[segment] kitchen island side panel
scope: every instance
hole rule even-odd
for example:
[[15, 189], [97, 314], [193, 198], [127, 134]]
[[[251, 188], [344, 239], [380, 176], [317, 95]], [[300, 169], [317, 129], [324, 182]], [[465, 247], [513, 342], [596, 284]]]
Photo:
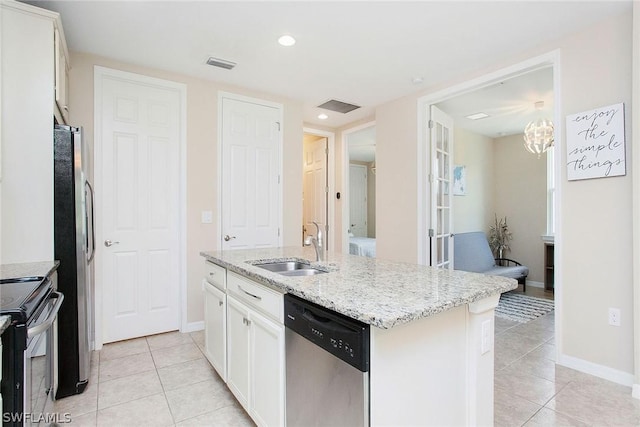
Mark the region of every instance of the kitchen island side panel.
[[371, 426], [467, 425], [467, 418], [467, 306], [463, 305], [433, 316], [424, 318], [389, 329], [371, 328], [370, 408], [371, 414]]

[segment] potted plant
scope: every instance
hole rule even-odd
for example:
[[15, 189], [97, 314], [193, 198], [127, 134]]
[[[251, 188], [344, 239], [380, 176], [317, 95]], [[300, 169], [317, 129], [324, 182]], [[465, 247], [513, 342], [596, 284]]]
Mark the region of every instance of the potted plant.
[[503, 252], [506, 250], [510, 250], [509, 242], [512, 238], [512, 234], [509, 230], [506, 215], [504, 218], [498, 219], [496, 214], [494, 214], [495, 220], [494, 225], [490, 226], [489, 239], [489, 244], [496, 258], [503, 258]]

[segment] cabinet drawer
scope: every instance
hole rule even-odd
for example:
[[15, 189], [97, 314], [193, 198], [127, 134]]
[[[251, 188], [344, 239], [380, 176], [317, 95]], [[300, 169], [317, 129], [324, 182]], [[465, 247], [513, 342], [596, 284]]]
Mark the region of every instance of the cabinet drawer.
[[207, 281], [220, 289], [224, 291], [226, 288], [226, 269], [210, 262], [206, 260], [205, 264], [206, 270], [205, 277]]
[[274, 319], [278, 320], [281, 325], [283, 322], [283, 294], [277, 292], [233, 272], [228, 272], [228, 292], [232, 294], [242, 301], [255, 308]]

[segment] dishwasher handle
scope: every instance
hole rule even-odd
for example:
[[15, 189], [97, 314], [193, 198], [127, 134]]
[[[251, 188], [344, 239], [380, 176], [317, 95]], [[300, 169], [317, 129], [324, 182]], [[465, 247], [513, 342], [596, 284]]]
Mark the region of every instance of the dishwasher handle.
[[346, 333], [352, 333], [357, 332], [352, 329], [345, 326], [333, 320], [326, 317], [321, 316], [306, 308], [303, 308], [302, 316], [310, 323], [322, 328], [326, 331], [332, 331]]

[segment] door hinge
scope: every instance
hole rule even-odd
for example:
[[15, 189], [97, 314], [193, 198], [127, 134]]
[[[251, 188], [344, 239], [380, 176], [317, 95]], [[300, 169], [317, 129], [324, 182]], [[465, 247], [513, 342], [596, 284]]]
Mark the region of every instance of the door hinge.
[[434, 127], [434, 123], [433, 120], [429, 120], [428, 124], [428, 128], [431, 129]]
[[279, 229], [278, 227], [277, 232], [278, 237], [280, 237], [280, 227]]
[[428, 177], [429, 182], [432, 183], [433, 181], [433, 174], [429, 174]]
[[434, 229], [429, 229], [428, 234], [430, 238], [434, 237], [435, 233], [434, 234]]
[[281, 177], [279, 174], [277, 177], [277, 183], [280, 184]]
[[326, 148], [324, 149], [325, 153], [326, 154], [330, 153], [329, 152], [328, 148]]
[[278, 131], [281, 131], [281, 126], [280, 122], [276, 122], [276, 123], [278, 127]]
[[329, 187], [325, 187], [325, 193], [329, 193]]

